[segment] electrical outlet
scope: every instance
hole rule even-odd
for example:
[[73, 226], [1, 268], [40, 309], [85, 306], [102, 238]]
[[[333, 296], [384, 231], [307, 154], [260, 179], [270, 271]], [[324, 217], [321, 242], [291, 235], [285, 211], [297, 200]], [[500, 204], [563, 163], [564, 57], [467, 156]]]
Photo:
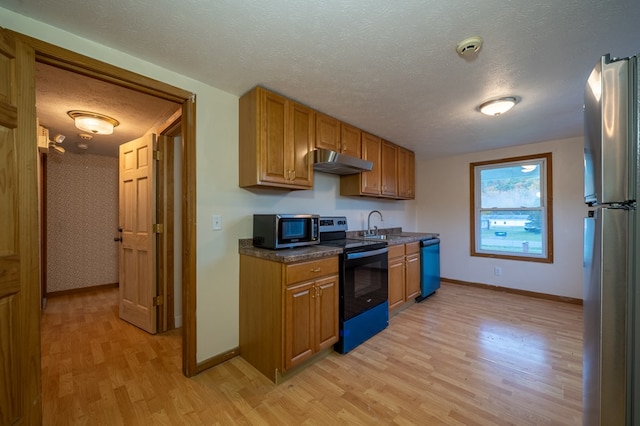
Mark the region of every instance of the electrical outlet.
[[221, 230], [222, 228], [222, 220], [221, 215], [213, 215], [212, 218], [212, 229], [215, 230]]
[[497, 276], [501, 276], [502, 274], [502, 268], [500, 267], [494, 267], [494, 275]]

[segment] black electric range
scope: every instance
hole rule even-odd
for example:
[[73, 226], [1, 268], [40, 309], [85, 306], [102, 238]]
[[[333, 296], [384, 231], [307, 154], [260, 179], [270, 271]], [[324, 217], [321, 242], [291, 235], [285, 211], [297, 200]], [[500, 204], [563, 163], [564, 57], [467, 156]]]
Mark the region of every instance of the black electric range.
[[388, 326], [388, 253], [387, 242], [348, 238], [346, 237], [347, 225], [346, 217], [320, 217], [319, 225], [320, 237], [320, 245], [326, 245], [343, 248], [343, 252], [339, 257], [339, 341], [333, 346], [338, 353], [346, 353], [382, 330]]

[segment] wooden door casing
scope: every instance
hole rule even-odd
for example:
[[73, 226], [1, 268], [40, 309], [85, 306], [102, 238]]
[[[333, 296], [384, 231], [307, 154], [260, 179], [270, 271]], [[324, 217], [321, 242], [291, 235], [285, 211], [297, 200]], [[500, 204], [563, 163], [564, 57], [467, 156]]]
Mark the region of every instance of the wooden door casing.
[[155, 204], [155, 162], [153, 155], [156, 139], [155, 135], [148, 135], [120, 146], [119, 185], [119, 220], [122, 238], [120, 250], [120, 298], [119, 309], [121, 318], [154, 335], [157, 330], [157, 309], [153, 300], [157, 293], [156, 282], [156, 240], [153, 228], [156, 213]]
[[0, 424], [40, 424], [42, 420], [41, 395], [40, 333], [40, 285], [39, 281], [37, 161], [35, 93], [35, 52], [20, 40], [16, 40], [8, 31], [0, 28], [0, 224], [0, 320]]

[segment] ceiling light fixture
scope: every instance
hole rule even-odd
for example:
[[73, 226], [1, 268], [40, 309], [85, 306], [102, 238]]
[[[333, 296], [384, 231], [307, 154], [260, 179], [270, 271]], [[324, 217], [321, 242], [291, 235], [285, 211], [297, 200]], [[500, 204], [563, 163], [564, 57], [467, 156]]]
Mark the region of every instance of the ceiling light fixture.
[[74, 110], [68, 112], [68, 114], [74, 121], [76, 127], [80, 130], [94, 134], [105, 135], [113, 134], [113, 129], [120, 124], [118, 121], [111, 117], [101, 114], [93, 112]]
[[517, 99], [514, 97], [504, 97], [492, 100], [485, 102], [478, 107], [479, 111], [486, 115], [493, 116], [498, 116], [510, 110], [517, 103]]

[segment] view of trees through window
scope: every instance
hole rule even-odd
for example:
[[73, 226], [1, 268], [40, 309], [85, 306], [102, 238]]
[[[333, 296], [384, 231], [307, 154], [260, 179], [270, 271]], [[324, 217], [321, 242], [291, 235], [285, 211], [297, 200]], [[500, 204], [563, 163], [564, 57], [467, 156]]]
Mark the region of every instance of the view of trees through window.
[[547, 195], [546, 180], [547, 158], [544, 156], [522, 159], [472, 164], [472, 176], [474, 180], [474, 206], [472, 214], [474, 215], [474, 239], [475, 245], [473, 254], [479, 254], [531, 257], [547, 257], [548, 232], [547, 215]]

